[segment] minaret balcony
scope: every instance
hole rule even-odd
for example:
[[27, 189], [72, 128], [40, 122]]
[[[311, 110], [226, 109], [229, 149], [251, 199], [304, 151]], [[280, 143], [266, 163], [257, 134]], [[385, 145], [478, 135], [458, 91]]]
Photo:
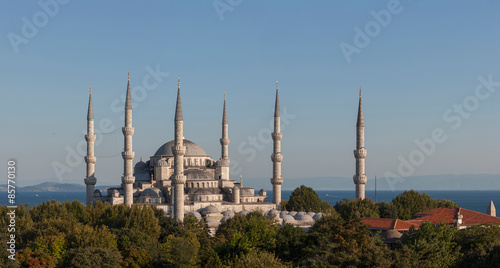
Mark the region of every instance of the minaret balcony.
[[282, 162], [283, 158], [283, 155], [280, 153], [273, 153], [271, 156], [272, 163], [273, 162]]
[[185, 146], [181, 145], [175, 145], [177, 146], [172, 146], [172, 151], [175, 157], [176, 156], [183, 156], [185, 154], [186, 148]]
[[84, 158], [86, 163], [91, 164], [97, 163], [96, 162], [96, 157], [94, 156], [85, 156], [85, 158]]
[[353, 180], [355, 184], [366, 184], [367, 180], [367, 177], [363, 175], [358, 176], [354, 175], [356, 176], [353, 176]]
[[135, 177], [133, 176], [122, 176], [121, 179], [122, 179], [122, 183], [125, 184], [133, 184], [135, 181]]
[[362, 149], [356, 150], [354, 150], [354, 154], [355, 158], [359, 159], [363, 159], [366, 158], [367, 152], [363, 147]]
[[221, 145], [228, 145], [230, 141], [230, 139], [228, 138], [221, 138], [220, 141]]
[[281, 141], [283, 134], [281, 133], [276, 133], [275, 132], [271, 133], [271, 134], [273, 141]]
[[122, 151], [122, 156], [124, 160], [132, 160], [134, 158], [135, 154], [135, 152], [131, 151], [124, 151], [123, 153]]
[[127, 136], [135, 134], [134, 133], [134, 127], [122, 127], [122, 130], [123, 134]]
[[283, 178], [271, 178], [271, 183], [274, 185], [281, 185], [283, 182]]
[[84, 180], [85, 184], [88, 185], [95, 185], [97, 181], [97, 179], [93, 176], [89, 177], [86, 177]]
[[175, 185], [181, 184], [185, 184], [186, 182], [186, 176], [182, 175], [175, 175], [173, 181], [171, 182]]
[[96, 135], [94, 134], [89, 134], [85, 135], [85, 140], [88, 142], [94, 142], [96, 139]]

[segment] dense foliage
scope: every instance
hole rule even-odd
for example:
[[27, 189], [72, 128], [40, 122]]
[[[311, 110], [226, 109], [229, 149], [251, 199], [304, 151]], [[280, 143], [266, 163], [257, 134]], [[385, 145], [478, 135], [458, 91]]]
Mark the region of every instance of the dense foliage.
[[291, 211], [323, 212], [327, 212], [331, 209], [331, 205], [326, 201], [322, 202], [322, 201], [318, 196], [316, 192], [312, 188], [302, 185], [295, 189], [292, 193], [289, 200], [285, 200], [281, 203], [284, 210]]
[[[460, 231], [442, 224], [425, 223], [418, 229], [411, 229], [394, 250], [390, 250], [376, 233], [372, 233], [367, 226], [363, 225], [360, 217], [391, 217], [400, 213], [396, 204], [402, 200], [406, 202], [410, 199], [425, 200], [420, 204], [428, 204], [426, 195], [411, 193], [402, 194], [400, 201], [389, 203], [375, 203], [370, 200], [343, 200], [307, 231], [288, 224], [283, 226], [276, 224], [276, 219], [254, 211], [245, 216], [237, 215], [221, 224], [214, 237], [210, 237], [204, 222], [187, 215], [182, 223], [177, 223], [161, 211], [152, 207], [135, 205], [131, 207], [101, 203], [86, 206], [76, 201], [71, 203], [46, 202], [34, 207], [21, 205], [16, 210], [16, 246], [20, 249], [16, 254], [16, 261], [8, 260], [6, 251], [1, 252], [0, 267], [473, 267], [491, 267], [500, 263], [500, 227], [496, 225], [473, 226]], [[7, 245], [7, 207], [0, 205], [0, 243]], [[448, 202], [433, 200], [436, 206], [454, 204]], [[309, 196], [309, 189], [303, 192]]]
[[413, 190], [403, 192], [395, 198], [394, 198], [391, 203], [396, 209], [399, 217], [399, 219], [406, 220], [412, 219], [415, 213], [416, 213], [442, 207], [449, 208], [458, 208], [457, 204], [451, 201], [442, 199], [439, 200], [433, 199], [427, 194], [418, 192]]

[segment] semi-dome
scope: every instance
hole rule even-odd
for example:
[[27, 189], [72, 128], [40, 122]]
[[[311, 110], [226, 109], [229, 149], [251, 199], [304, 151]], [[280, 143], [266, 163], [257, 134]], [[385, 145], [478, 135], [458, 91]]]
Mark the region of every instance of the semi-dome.
[[200, 169], [188, 169], [184, 171], [184, 175], [186, 176], [186, 180], [190, 181], [191, 180], [213, 180], [213, 178], [206, 172]]
[[143, 191], [140, 196], [143, 197], [161, 198], [164, 198], [164, 196], [160, 189], [159, 189], [155, 187], [153, 188], [149, 188]]
[[[207, 155], [206, 153], [200, 146], [193, 142], [188, 140], [184, 139], [184, 146], [186, 147], [185, 156], [186, 157], [206, 157]], [[176, 145], [174, 140], [168, 142], [163, 145], [156, 151], [155, 156], [162, 156], [173, 157], [172, 146]]]
[[147, 164], [146, 163], [142, 161], [142, 158], [141, 161], [137, 162], [134, 168], [137, 169], [142, 169], [147, 167]]
[[161, 159], [157, 161], [155, 165], [156, 166], [168, 166], [168, 165], [167, 161], [166, 161], [162, 159]]

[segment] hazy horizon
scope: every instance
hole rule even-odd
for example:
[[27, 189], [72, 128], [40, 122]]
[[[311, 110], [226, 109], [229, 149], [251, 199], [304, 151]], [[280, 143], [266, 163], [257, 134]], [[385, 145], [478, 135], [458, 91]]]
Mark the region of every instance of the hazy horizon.
[[223, 95], [226, 91], [229, 122], [229, 151], [232, 178], [270, 178], [272, 173], [270, 132], [274, 105], [275, 83], [279, 79], [282, 130], [283, 174], [284, 180], [296, 178], [337, 177], [353, 178], [354, 170], [355, 133], [359, 87], [363, 92], [367, 177], [398, 177], [450, 174], [500, 174], [498, 162], [500, 123], [500, 51], [499, 4], [493, 1], [480, 2], [452, 1], [432, 2], [391, 0], [372, 2], [291, 2], [243, 1], [165, 2], [71, 2], [47, 7], [34, 2], [2, 2], [4, 13], [0, 20], [2, 71], [0, 117], [5, 124], [0, 145], [2, 162], [16, 158], [20, 184], [36, 184], [39, 178], [57, 178], [59, 182], [82, 181], [85, 176], [85, 134], [89, 87], [91, 83], [96, 132], [102, 143], [96, 146], [96, 176], [99, 184], [119, 184], [123, 171], [122, 149], [123, 104], [129, 70], [132, 89], [135, 163], [141, 158], [148, 160], [161, 145], [173, 139], [173, 123], [178, 76], [180, 75], [185, 137], [199, 145], [214, 159], [219, 159]]

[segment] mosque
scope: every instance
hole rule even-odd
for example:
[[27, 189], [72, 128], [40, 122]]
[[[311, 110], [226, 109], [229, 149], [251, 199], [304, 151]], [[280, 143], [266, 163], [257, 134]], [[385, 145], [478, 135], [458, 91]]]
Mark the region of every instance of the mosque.
[[[250, 211], [258, 210], [273, 215], [278, 215], [281, 201], [281, 186], [283, 182], [281, 175], [281, 163], [283, 159], [281, 152], [280, 109], [279, 105], [278, 84], [276, 82], [276, 93], [274, 117], [273, 150], [271, 157], [273, 164], [273, 173], [270, 181], [273, 187], [272, 203], [269, 201], [265, 189], [260, 189], [258, 193], [252, 187], [244, 187], [241, 180], [238, 182], [230, 178], [229, 169], [230, 159], [228, 155], [228, 147], [230, 140], [228, 134], [228, 123], [225, 95], [222, 116], [221, 155], [218, 160], [210, 158], [202, 148], [192, 141], [184, 139], [183, 130], [183, 119], [179, 78], [174, 123], [174, 139], [161, 145], [155, 153], [145, 163], [142, 159], [133, 166], [134, 152], [132, 148], [132, 138], [135, 130], [132, 124], [132, 111], [129, 73], [126, 95], [125, 108], [125, 123], [122, 129], [124, 137], [124, 150], [122, 154], [124, 162], [124, 172], [121, 178], [121, 186], [117, 188], [109, 188], [106, 195], [102, 195], [100, 190], [94, 188], [97, 181], [95, 174], [96, 157], [94, 153], [94, 144], [96, 137], [94, 130], [94, 117], [92, 103], [92, 96], [90, 90], [87, 117], [87, 134], [85, 138], [87, 142], [86, 173], [84, 181], [86, 185], [86, 200], [87, 204], [99, 201], [113, 204], [124, 204], [131, 205], [135, 203], [153, 205], [162, 210], [168, 215], [172, 216], [178, 221], [183, 221], [185, 213], [189, 213], [198, 218], [209, 215], [220, 218], [227, 217], [236, 213], [244, 214]], [[356, 186], [356, 198], [364, 199], [364, 186], [366, 179], [364, 168], [364, 161], [366, 154], [364, 147], [364, 127], [360, 95], [357, 128], [357, 146], [354, 152], [356, 160], [356, 174], [353, 179]], [[299, 214], [299, 216], [311, 220], [314, 215], [310, 215], [311, 219]]]

